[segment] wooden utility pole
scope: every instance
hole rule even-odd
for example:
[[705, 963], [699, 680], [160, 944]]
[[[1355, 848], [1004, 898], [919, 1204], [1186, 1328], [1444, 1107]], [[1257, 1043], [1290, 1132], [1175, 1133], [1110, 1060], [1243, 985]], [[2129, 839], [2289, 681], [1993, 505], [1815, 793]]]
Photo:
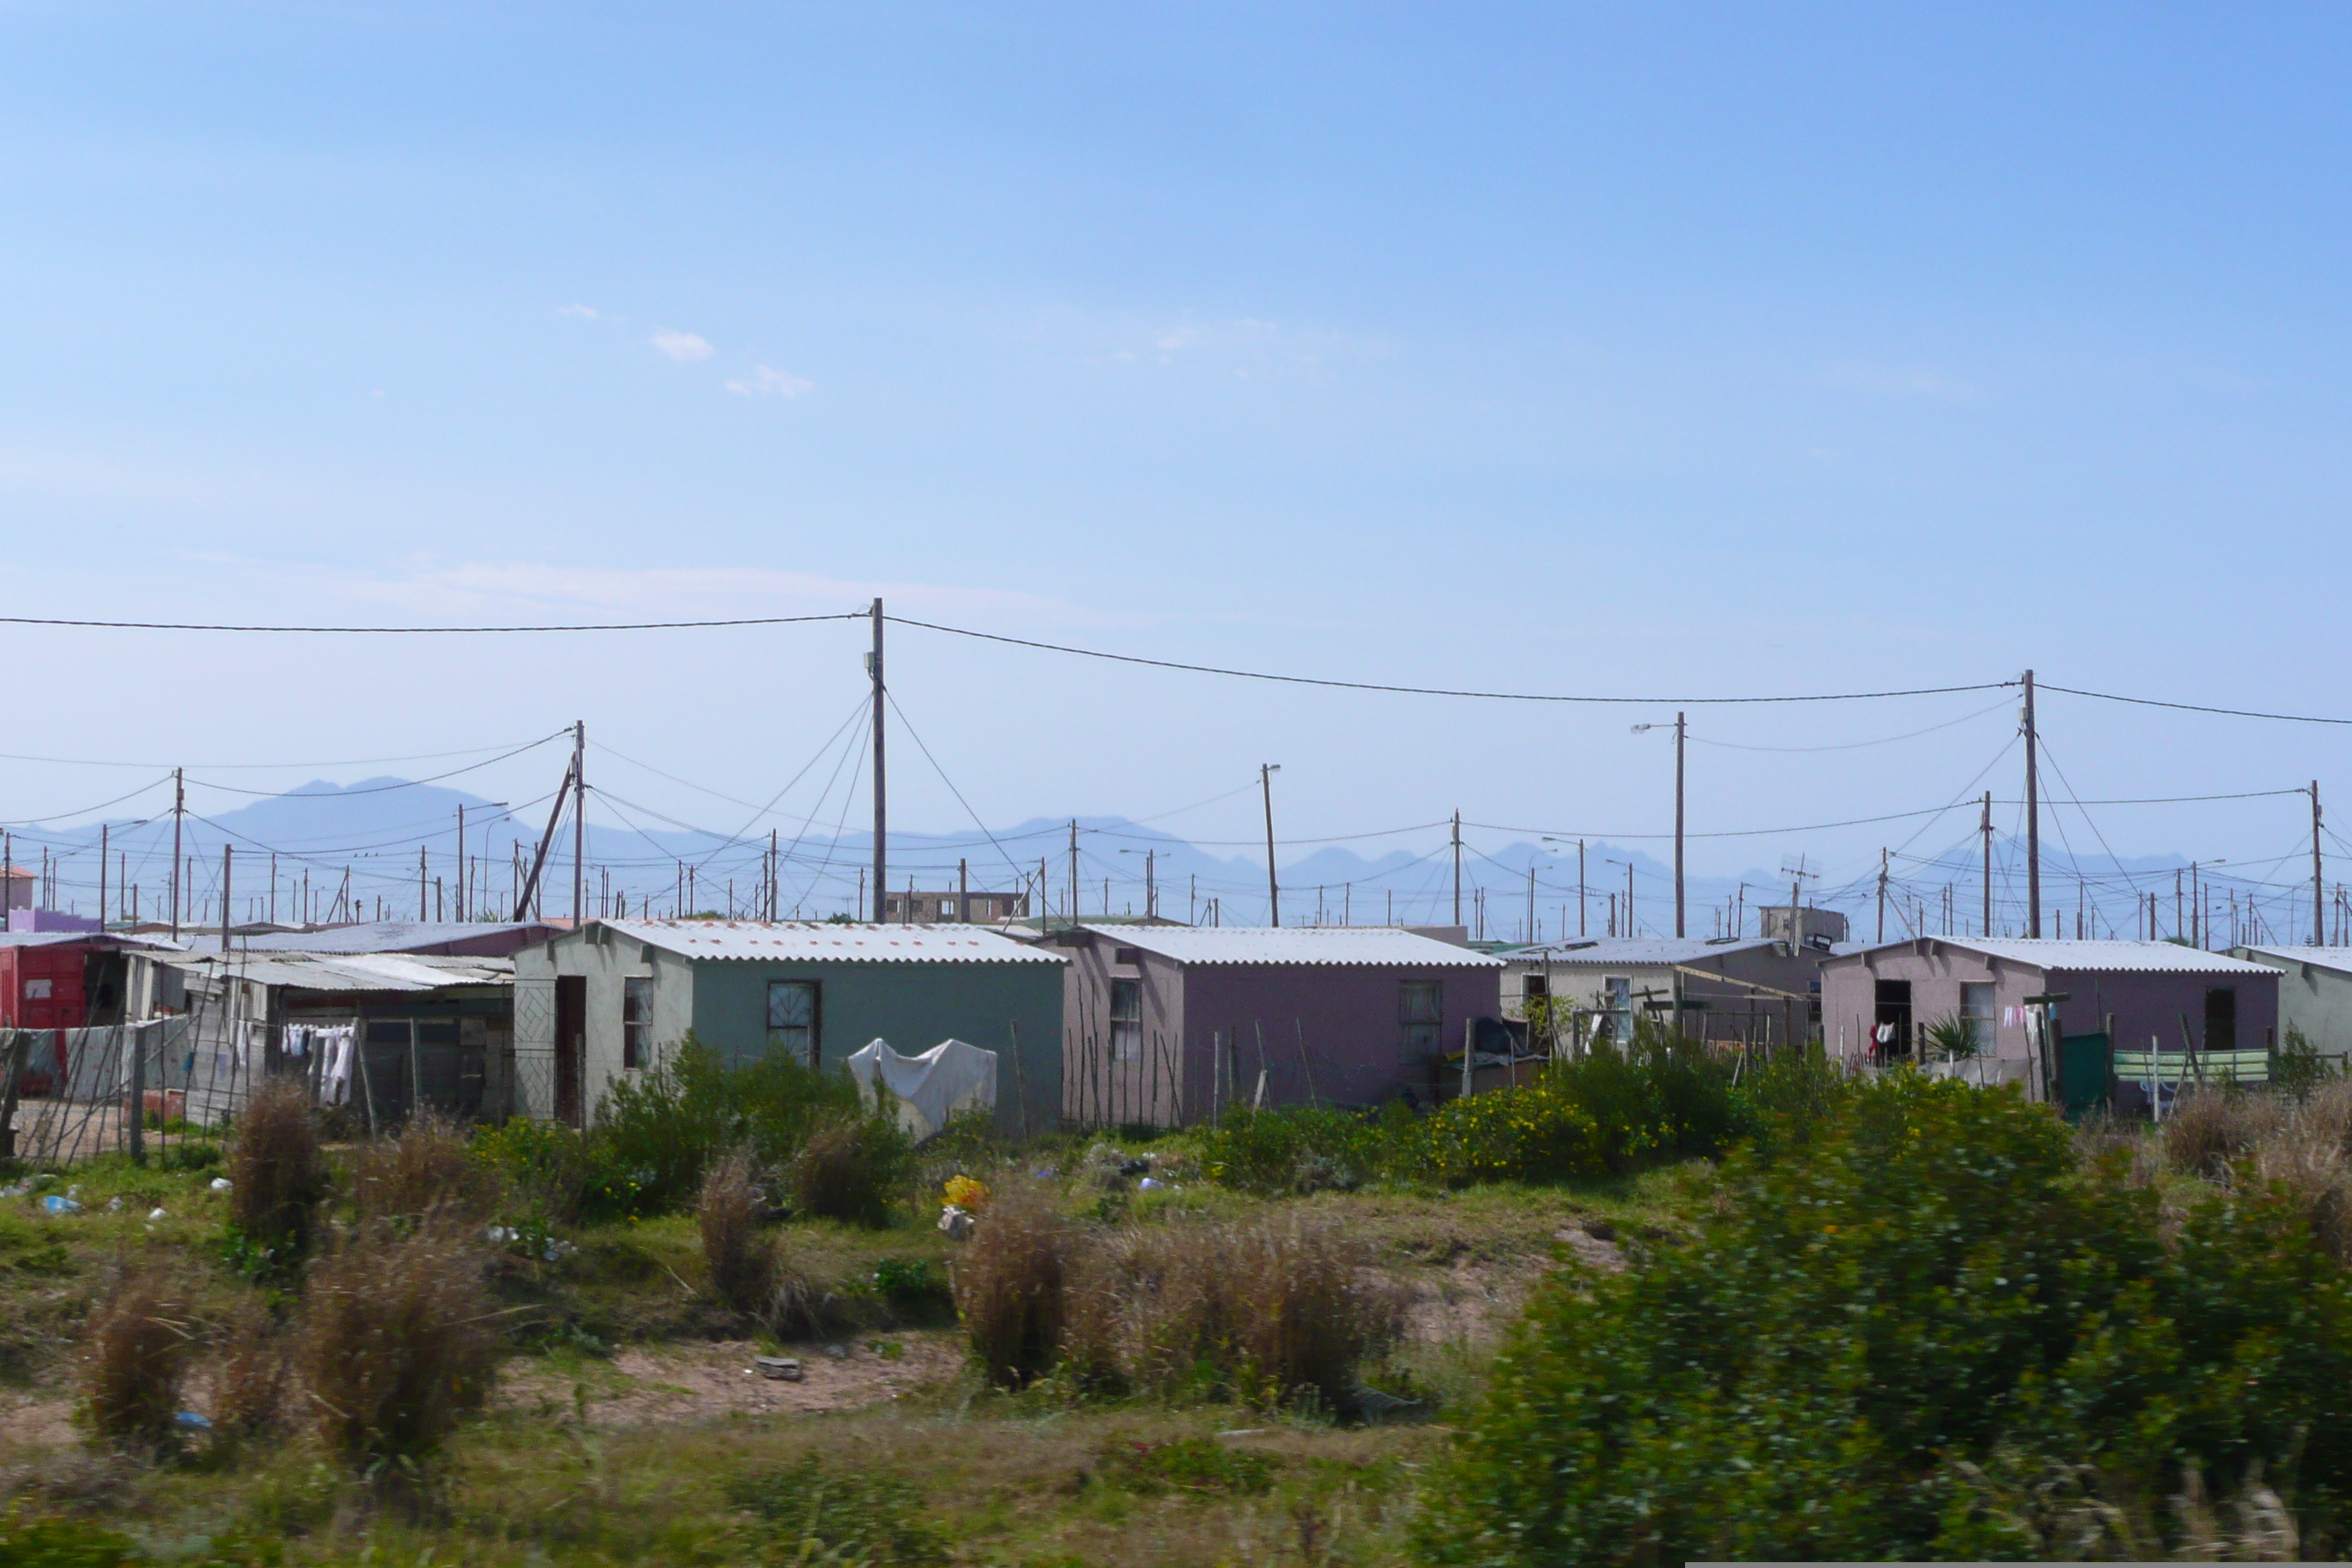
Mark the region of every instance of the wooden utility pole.
[[1265, 818], [1269, 895], [1269, 926], [1279, 928], [1280, 923], [1274, 825], [1271, 805], [1270, 775], [1280, 765], [1261, 763], [1261, 780]]
[[[1888, 851], [1882, 847], [1882, 865], [1877, 879], [1876, 915], [1877, 927], [1876, 941], [1883, 944], [1886, 937], [1885, 923], [1888, 877]], [[1797, 940], [1795, 901], [1792, 896], [1792, 915], [1791, 942]]]
[[426, 849], [420, 844], [418, 878], [419, 910], [417, 918], [420, 924], [428, 920], [428, 873]]
[[230, 952], [233, 922], [232, 892], [232, 873], [233, 846], [225, 843], [223, 848], [220, 937], [222, 953]]
[[1072, 818], [1069, 831], [1069, 900], [1067, 911], [1069, 928], [1075, 930], [1076, 926], [1079, 904], [1079, 875], [1078, 828], [1076, 819]]
[[959, 891], [958, 912], [960, 922], [971, 923], [969, 900], [968, 858], [959, 858]]
[[1685, 715], [1678, 711], [1675, 723], [1675, 936], [1679, 938], [1686, 937], [1685, 887], [1685, 763], [1686, 735]]
[[2314, 875], [2314, 886], [2312, 900], [2312, 942], [2315, 946], [2325, 945], [2325, 927], [2323, 909], [2324, 886], [2321, 839], [2321, 811], [2318, 783], [2313, 780], [2310, 788], [2312, 805], [2312, 860]]
[[99, 876], [98, 915], [101, 932], [106, 929], [107, 917], [108, 886], [107, 879], [109, 851], [108, 825], [102, 821]]
[[873, 920], [879, 924], [885, 918], [887, 878], [887, 800], [885, 758], [885, 714], [884, 613], [883, 601], [878, 595], [871, 602], [872, 647], [867, 663], [871, 679], [874, 839], [873, 851]]
[[575, 930], [585, 921], [584, 844], [584, 721], [575, 721], [575, 746], [572, 763], [572, 803], [574, 835], [574, 863], [572, 916]]
[[466, 920], [467, 899], [467, 841], [465, 832], [465, 807], [460, 804], [457, 808], [457, 860], [453, 910], [456, 919], [462, 923]]
[[1578, 936], [1582, 939], [1587, 935], [1588, 921], [1588, 897], [1586, 877], [1586, 842], [1580, 838], [1578, 842], [1578, 883], [1579, 887], [1578, 915]]
[[1979, 936], [1990, 939], [1993, 934], [1993, 911], [1991, 793], [1989, 789], [1983, 795], [1980, 822], [1982, 858], [1982, 921]]
[[1538, 940], [1536, 929], [1536, 867], [1531, 859], [1528, 875], [1528, 914], [1524, 940], [1527, 943], [1535, 943]]
[[2028, 869], [2029, 937], [2038, 939], [2042, 935], [2042, 911], [2040, 900], [2040, 881], [2038, 805], [2038, 751], [2033, 671], [2027, 669], [2022, 676], [2023, 697], [2022, 731], [2025, 742], [2025, 798]]
[[1461, 855], [1460, 814], [1457, 808], [1452, 819], [1453, 896], [1453, 924], [1460, 927], [1463, 923], [1461, 895]]
[[171, 897], [171, 929], [173, 939], [176, 942], [180, 935], [183, 862], [182, 839], [184, 803], [184, 769], [174, 768], [173, 839]]

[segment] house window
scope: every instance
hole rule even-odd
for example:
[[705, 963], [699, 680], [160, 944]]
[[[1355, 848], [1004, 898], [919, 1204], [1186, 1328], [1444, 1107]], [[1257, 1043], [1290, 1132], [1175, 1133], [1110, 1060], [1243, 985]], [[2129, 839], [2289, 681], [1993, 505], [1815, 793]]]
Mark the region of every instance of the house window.
[[2237, 1014], [2234, 987], [2210, 987], [2205, 994], [2205, 1036], [2202, 1049], [2209, 1051], [2231, 1051], [2236, 1049], [2236, 1026]]
[[653, 983], [650, 978], [628, 978], [624, 981], [622, 1013], [623, 1065], [625, 1069], [636, 1069], [648, 1065], [651, 1054], [651, 989]]
[[1611, 976], [1604, 979], [1604, 1005], [1607, 1014], [1602, 1025], [1602, 1031], [1607, 1038], [1621, 1044], [1631, 1042], [1633, 1035], [1633, 996], [1630, 976]]
[[1982, 1057], [1993, 1055], [1997, 1019], [1993, 984], [1962, 982], [1960, 1013], [1975, 1051]]
[[1132, 966], [1139, 965], [1139, 950], [1133, 946], [1114, 948], [1114, 963], [1120, 965]]
[[1549, 994], [1547, 975], [1539, 972], [1531, 972], [1523, 977], [1523, 996], [1529, 1001], [1544, 1000]]
[[1424, 981], [1405, 981], [1401, 983], [1399, 1013], [1401, 1054], [1406, 1061], [1419, 1061], [1443, 1054], [1443, 994], [1440, 983]]
[[812, 981], [771, 981], [768, 985], [767, 1036], [771, 1051], [781, 1050], [814, 1068], [820, 1067], [818, 1020], [818, 984]]
[[1134, 980], [1113, 980], [1110, 984], [1109, 1020], [1111, 1055], [1113, 1061], [1127, 1062], [1140, 1061], [1142, 1054], [1142, 1008], [1140, 982]]
[[945, 921], [953, 921], [959, 919], [959, 909], [957, 900], [952, 899], [942, 899], [939, 905], [939, 920]]

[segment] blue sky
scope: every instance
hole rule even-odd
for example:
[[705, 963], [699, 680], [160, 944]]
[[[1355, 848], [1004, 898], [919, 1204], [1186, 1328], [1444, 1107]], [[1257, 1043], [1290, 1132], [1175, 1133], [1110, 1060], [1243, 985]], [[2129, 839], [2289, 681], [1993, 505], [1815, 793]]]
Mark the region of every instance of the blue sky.
[[[552, 621], [821, 612], [883, 593], [902, 615], [1160, 658], [1416, 684], [1671, 696], [1864, 689], [2002, 680], [2031, 664], [2057, 684], [2231, 706], [2352, 713], [2341, 691], [2347, 29], [2325, 7], [1914, 6], [997, 7], [0, 5], [0, 563], [18, 613], [148, 619]], [[705, 788], [762, 801], [817, 749], [859, 695], [858, 634], [824, 626], [518, 643], [329, 643], [1, 629], [16, 752], [97, 761], [334, 763], [529, 739], [569, 721]], [[1282, 763], [1286, 837], [1356, 833], [1444, 816], [1604, 835], [1667, 826], [1656, 712], [1318, 694], [1087, 664], [904, 631], [891, 660], [906, 713], [982, 817], [1164, 814]], [[1703, 710], [1693, 731], [1718, 743], [1819, 747], [1934, 732], [1843, 752], [1694, 751], [1694, 826], [1820, 824], [1943, 804], [2000, 752], [2012, 721], [1990, 693], [1831, 709]], [[2352, 773], [2344, 733], [2050, 700], [2053, 755], [2086, 798], [2268, 789]], [[2300, 830], [2292, 799], [2101, 812], [2115, 850], [2273, 858]], [[0, 761], [0, 814], [16, 820], [95, 804], [133, 773]], [[1729, 874], [1801, 849], [1843, 871], [1876, 860], [1884, 826], [1696, 847], [1695, 865]], [[964, 808], [901, 742], [901, 820], [956, 830]], [[631, 797], [697, 823], [723, 814], [709, 796], [646, 773]], [[1245, 795], [1165, 826], [1213, 839], [1249, 832]], [[383, 768], [298, 766], [248, 783], [361, 778]], [[467, 781], [493, 798], [543, 790], [521, 773]]]

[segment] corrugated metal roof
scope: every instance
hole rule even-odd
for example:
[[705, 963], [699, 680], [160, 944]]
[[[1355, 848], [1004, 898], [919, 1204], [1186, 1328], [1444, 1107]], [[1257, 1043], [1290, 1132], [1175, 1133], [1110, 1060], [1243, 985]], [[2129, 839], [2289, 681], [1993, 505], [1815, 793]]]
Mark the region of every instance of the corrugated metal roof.
[[2217, 952], [2210, 952], [2169, 942], [2114, 940], [1993, 939], [1937, 936], [1874, 945], [1859, 951], [1868, 952], [1911, 947], [1916, 940], [1926, 940], [2050, 971], [2129, 973], [2276, 973], [2275, 969]]
[[211, 952], [155, 954], [155, 961], [193, 974], [230, 977], [263, 984], [327, 992], [425, 992], [450, 986], [509, 984], [512, 982], [513, 966], [511, 959], [369, 953], [357, 954]]
[[2327, 968], [2344, 973], [2352, 974], [2352, 948], [2302, 945], [2243, 945], [2232, 950], [2233, 953], [2248, 955], [2251, 961], [2260, 962], [2252, 955], [2261, 954], [2293, 963]]
[[1061, 954], [1014, 940], [983, 926], [961, 924], [901, 925], [679, 920], [646, 921], [624, 919], [590, 923], [690, 958], [734, 960], [927, 963], [1066, 963]]
[[1777, 941], [1751, 939], [1710, 943], [1707, 940], [1663, 937], [1632, 937], [1544, 944], [1511, 949], [1502, 956], [1514, 963], [1621, 967], [1661, 966], [1701, 963], [1713, 956], [1781, 946]]
[[165, 937], [138, 935], [125, 932], [70, 931], [0, 931], [0, 947], [31, 947], [79, 943], [91, 943], [109, 948], [173, 950], [176, 945]]
[[1119, 945], [1135, 947], [1186, 964], [1272, 964], [1501, 968], [1501, 960], [1394, 927], [1206, 928], [1087, 925], [1083, 928]]
[[235, 946], [250, 952], [388, 952], [519, 931], [551, 930], [551, 922], [537, 921], [516, 922], [411, 921], [383, 921], [312, 931], [280, 931], [235, 938]]

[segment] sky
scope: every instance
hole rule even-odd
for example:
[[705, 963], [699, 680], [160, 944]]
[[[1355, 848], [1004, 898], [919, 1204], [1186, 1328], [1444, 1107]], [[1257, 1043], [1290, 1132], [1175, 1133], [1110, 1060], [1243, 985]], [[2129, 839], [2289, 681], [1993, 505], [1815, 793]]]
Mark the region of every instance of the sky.
[[[1690, 830], [1693, 873], [1728, 878], [1801, 854], [1835, 887], [1874, 872], [1881, 848], [1968, 854], [1972, 815], [1905, 818], [1994, 788], [2005, 834], [2022, 784], [2013, 679], [2193, 704], [2339, 717], [2347, 441], [2347, 16], [2325, 7], [2022, 5], [1066, 6], [123, 4], [0, 4], [0, 566], [15, 616], [131, 621], [482, 626], [888, 612], [913, 620], [1142, 658], [1371, 683], [1659, 700], [1591, 706], [1350, 692], [1124, 665], [892, 626], [892, 818], [938, 835], [1079, 815], [1239, 846], [1263, 830], [1257, 766], [1274, 762], [1283, 853], [1431, 851], [1457, 809], [1480, 845], [1671, 833], [1674, 712], [1690, 712]], [[163, 768], [262, 791], [467, 767], [581, 720], [600, 749], [590, 816], [617, 830], [631, 809], [720, 831], [831, 821], [852, 795], [833, 737], [865, 698], [866, 627], [845, 620], [770, 627], [490, 637], [334, 637], [0, 626], [12, 681], [0, 816], [32, 833], [153, 809]], [[2053, 796], [2097, 801], [2352, 786], [2352, 732], [2048, 695], [2040, 705]], [[2061, 810], [2086, 855], [2220, 858], [2282, 886], [2305, 874], [2308, 803], [2262, 798]], [[556, 746], [451, 780], [488, 800], [543, 798], [562, 767]], [[1853, 703], [1715, 705], [1701, 699], [1988, 687]]]

